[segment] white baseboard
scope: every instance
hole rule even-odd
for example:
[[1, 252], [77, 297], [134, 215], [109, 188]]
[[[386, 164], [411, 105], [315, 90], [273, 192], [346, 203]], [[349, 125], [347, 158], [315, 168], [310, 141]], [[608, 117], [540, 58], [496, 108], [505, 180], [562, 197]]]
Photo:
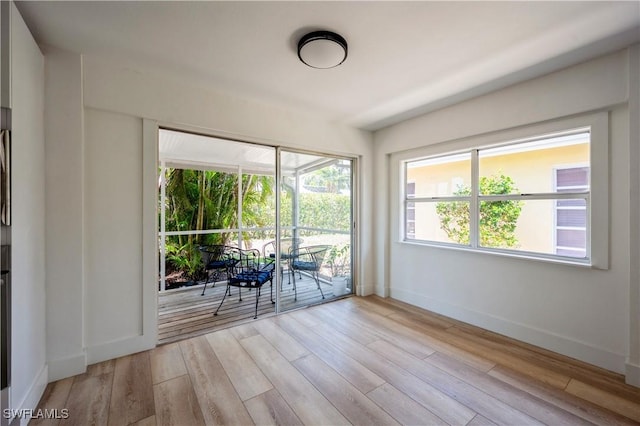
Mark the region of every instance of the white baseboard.
[[625, 379], [626, 383], [640, 388], [640, 365], [634, 364], [627, 360], [626, 364], [626, 368]]
[[[48, 366], [45, 364], [36, 377], [29, 388], [27, 393], [22, 401], [18, 404], [10, 404], [25, 413], [30, 411], [28, 410], [35, 410], [45, 390], [48, 383]], [[21, 417], [19, 420], [13, 419], [10, 424], [14, 425], [15, 424], [21, 426], [27, 426], [30, 420], [28, 417]], [[14, 399], [12, 395], [10, 399]]]
[[375, 287], [372, 283], [368, 283], [366, 284], [362, 284], [357, 287], [357, 289], [356, 294], [360, 296], [367, 296], [375, 293]]
[[49, 362], [49, 371], [48, 378], [49, 382], [52, 382], [86, 372], [87, 360], [86, 352], [84, 352], [64, 358], [50, 361]]
[[484, 313], [473, 311], [436, 300], [423, 295], [404, 290], [391, 288], [390, 297], [488, 330], [562, 354], [621, 374], [625, 374], [625, 357], [621, 355], [574, 340], [570, 338], [494, 316]]
[[87, 348], [87, 363], [88, 365], [116, 358], [155, 348], [157, 342], [154, 339], [142, 336], [137, 336], [92, 346]]

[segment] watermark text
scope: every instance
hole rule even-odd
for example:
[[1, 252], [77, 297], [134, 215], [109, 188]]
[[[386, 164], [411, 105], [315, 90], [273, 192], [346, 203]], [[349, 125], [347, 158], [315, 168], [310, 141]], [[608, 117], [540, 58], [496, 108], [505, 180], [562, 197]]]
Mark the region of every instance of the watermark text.
[[61, 409], [4, 409], [2, 414], [4, 418], [10, 419], [14, 418], [29, 419], [56, 419], [56, 420], [69, 418], [69, 410], [65, 408]]

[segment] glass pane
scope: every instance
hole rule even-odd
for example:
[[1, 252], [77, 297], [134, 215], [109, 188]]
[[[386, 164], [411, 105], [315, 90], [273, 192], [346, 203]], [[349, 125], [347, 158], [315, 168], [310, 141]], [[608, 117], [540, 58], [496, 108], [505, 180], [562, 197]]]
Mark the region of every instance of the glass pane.
[[242, 231], [242, 249], [256, 249], [260, 251], [261, 255], [265, 256], [265, 246], [270, 242], [275, 241], [275, 230], [273, 229], [262, 231]]
[[414, 221], [415, 219], [415, 204], [413, 203], [409, 203], [407, 204], [412, 204], [407, 206], [406, 219], [409, 221]]
[[415, 182], [408, 182], [407, 184], [406, 195], [408, 198], [411, 197], [415, 197]]
[[570, 209], [564, 208], [558, 208], [557, 213], [557, 225], [564, 227], [579, 227], [583, 228], [587, 226], [586, 209], [582, 208], [575, 209], [575, 208]]
[[516, 144], [495, 148], [479, 150], [480, 193], [486, 195], [529, 193], [549, 193], [558, 192], [560, 188], [574, 182], [580, 182], [581, 187], [573, 191], [588, 190], [588, 173], [589, 167], [581, 167], [559, 170], [559, 166], [566, 164], [589, 164], [589, 132], [529, 142]]
[[585, 207], [586, 205], [586, 200], [584, 199], [567, 199], [565, 200], [559, 200], [557, 201], [557, 205], [563, 207]]
[[281, 203], [280, 208], [280, 214], [281, 226], [283, 227], [283, 231], [288, 232], [287, 237], [293, 237], [290, 234], [295, 219], [294, 214], [294, 207], [295, 195], [297, 192], [295, 176], [287, 176], [283, 175], [281, 182], [281, 190], [280, 199]]
[[[582, 258], [586, 256], [586, 209], [579, 209], [569, 210], [561, 208], [556, 208], [558, 200], [510, 200], [504, 201], [480, 202], [480, 243], [481, 247], [498, 248], [547, 254], [554, 254]], [[582, 200], [561, 200], [574, 203], [586, 201]], [[571, 225], [560, 225], [560, 223], [571, 223]], [[573, 227], [568, 230], [566, 226]]]
[[460, 244], [465, 245], [469, 245], [469, 202], [415, 202], [415, 214], [414, 231], [413, 235], [409, 235], [409, 228], [407, 225], [407, 239], [414, 239], [419, 240]]
[[407, 238], [411, 239], [415, 239], [415, 221], [408, 221], [406, 225], [406, 228]]
[[[225, 221], [234, 220], [237, 214], [237, 174], [218, 171], [206, 171], [176, 168], [167, 168], [166, 186], [165, 223], [166, 231], [186, 231], [227, 228]], [[199, 235], [194, 237], [197, 244], [216, 244], [213, 241], [209, 242], [205, 237]]]
[[350, 163], [343, 160], [328, 161], [325, 166], [304, 174], [300, 176], [300, 187], [298, 197], [299, 206], [298, 219], [298, 226], [308, 228], [320, 228], [326, 230], [336, 230], [349, 232], [351, 221], [351, 168]]
[[281, 208], [282, 234], [280, 235], [282, 283], [279, 296], [280, 310], [286, 310], [324, 301], [352, 292], [351, 243], [352, 215], [351, 211], [352, 199], [352, 161], [318, 155], [314, 155], [283, 151], [281, 157], [282, 169]]
[[410, 161], [406, 163], [407, 196], [411, 196], [411, 189], [416, 197], [426, 197], [445, 196], [466, 195], [470, 195], [471, 169], [471, 153], [460, 154], [442, 157], [420, 160]]
[[570, 248], [578, 248], [583, 249], [586, 245], [586, 230], [564, 229], [559, 229], [557, 232], [557, 244], [559, 247]]
[[577, 188], [588, 187], [589, 183], [589, 167], [576, 167], [574, 168], [568, 168], [558, 169], [556, 173], [557, 178], [557, 182], [556, 184], [557, 188]]
[[242, 206], [242, 223], [244, 228], [271, 228], [275, 229], [275, 177], [255, 174], [244, 174], [242, 182], [243, 199]]

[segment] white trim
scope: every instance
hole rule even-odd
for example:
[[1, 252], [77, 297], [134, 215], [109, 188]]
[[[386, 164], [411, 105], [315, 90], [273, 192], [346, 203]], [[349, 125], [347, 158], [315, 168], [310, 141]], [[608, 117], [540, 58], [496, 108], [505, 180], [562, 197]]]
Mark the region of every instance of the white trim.
[[609, 268], [609, 232], [610, 228], [609, 213], [609, 188], [610, 184], [609, 169], [609, 116], [606, 112], [584, 117], [591, 122], [591, 134], [590, 157], [591, 164], [590, 173], [590, 180], [591, 208], [587, 210], [587, 219], [591, 225], [587, 233], [587, 246], [590, 251], [591, 264], [596, 268], [605, 270]]
[[54, 360], [48, 363], [48, 381], [51, 382], [86, 372], [87, 362], [86, 352], [83, 352], [63, 358]]
[[166, 181], [167, 169], [165, 161], [161, 161], [160, 164], [160, 217], [160, 261], [160, 291], [163, 292], [166, 290]]
[[242, 248], [243, 246], [243, 239], [242, 235], [243, 231], [243, 213], [242, 209], [243, 199], [243, 175], [242, 166], [238, 165], [236, 172], [238, 178], [237, 181], [237, 201], [236, 222], [238, 225], [239, 230], [237, 234], [237, 247]]
[[281, 293], [280, 289], [282, 288], [281, 253], [281, 241], [280, 236], [283, 228], [281, 224], [281, 204], [282, 172], [281, 164], [282, 148], [277, 146], [275, 149], [275, 164], [276, 170], [274, 190], [275, 198], [275, 266], [275, 287], [276, 291], [275, 310], [276, 315], [280, 313]]
[[538, 253], [522, 251], [507, 251], [502, 249], [488, 248], [483, 247], [479, 248], [473, 248], [468, 245], [464, 245], [452, 243], [443, 243], [420, 240], [407, 240], [397, 242], [402, 244], [432, 248], [470, 252], [492, 256], [499, 256], [517, 259], [523, 259], [533, 261], [539, 261], [549, 263], [590, 268], [594, 267], [585, 259]]
[[[391, 154], [393, 160], [406, 161], [411, 159], [444, 156], [450, 154], [461, 153], [475, 148], [496, 146], [496, 141], [517, 141], [529, 138], [539, 138], [544, 136], [575, 131], [592, 126], [594, 122], [600, 125], [609, 121], [607, 111], [591, 113], [572, 117], [561, 118], [549, 121], [529, 124], [514, 128], [506, 129], [458, 139], [450, 139], [430, 145], [401, 151]], [[592, 130], [591, 141], [593, 146], [593, 128]], [[608, 132], [608, 124], [604, 131]]]
[[631, 361], [627, 360], [625, 367], [625, 381], [627, 384], [635, 386], [640, 388], [640, 365], [633, 364]]
[[158, 253], [158, 226], [157, 203], [158, 161], [158, 124], [154, 121], [143, 118], [143, 139], [142, 194], [142, 304], [142, 331], [141, 341], [144, 349], [150, 349], [156, 346], [158, 331], [158, 322], [157, 307], [158, 303], [157, 276], [159, 268]]
[[[48, 366], [45, 364], [29, 387], [25, 397], [19, 404], [11, 404], [12, 407], [17, 406], [19, 410], [24, 410], [23, 412], [36, 409], [41, 398], [46, 388], [48, 381]], [[28, 426], [30, 420], [29, 418], [21, 417], [17, 423], [14, 418], [9, 422], [12, 426], [16, 425], [23, 426]], [[3, 409], [10, 407], [2, 407]]]
[[104, 343], [93, 346], [87, 348], [87, 365], [93, 364], [148, 350], [154, 348], [156, 345], [156, 340], [150, 343], [149, 339], [144, 336], [135, 336]]
[[470, 228], [469, 239], [469, 245], [474, 248], [480, 247], [480, 240], [479, 221], [481, 201], [480, 194], [480, 188], [479, 153], [477, 149], [471, 150], [471, 163], [470, 167], [471, 177], [471, 196], [469, 208], [469, 224]]
[[364, 276], [362, 268], [365, 266], [360, 262], [360, 257], [361, 235], [360, 230], [361, 226], [360, 217], [360, 207], [362, 203], [361, 194], [362, 194], [360, 180], [362, 178], [360, 173], [361, 157], [355, 157], [350, 159], [351, 175], [351, 218], [350, 228], [351, 240], [351, 293], [359, 296], [358, 288], [361, 286], [353, 284], [360, 283]]
[[625, 373], [625, 361], [624, 356], [574, 339], [491, 315], [466, 309], [461, 307], [442, 302], [419, 293], [412, 292], [396, 288], [391, 288], [391, 297], [451, 318], [508, 336], [518, 340], [548, 349], [618, 373]]
[[629, 227], [629, 255], [630, 259], [629, 272], [629, 294], [628, 315], [629, 327], [627, 339], [628, 345], [627, 376], [627, 383], [640, 387], [640, 262], [635, 261], [640, 254], [640, 154], [639, 146], [640, 142], [640, 121], [636, 119], [640, 114], [640, 82], [638, 78], [640, 74], [640, 43], [628, 49], [628, 83], [629, 99], [628, 103], [629, 119], [629, 173], [630, 204]]

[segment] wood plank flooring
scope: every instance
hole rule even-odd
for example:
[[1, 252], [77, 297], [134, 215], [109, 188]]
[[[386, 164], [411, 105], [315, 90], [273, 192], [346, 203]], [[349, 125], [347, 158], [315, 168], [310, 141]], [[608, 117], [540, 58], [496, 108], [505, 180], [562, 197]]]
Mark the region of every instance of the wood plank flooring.
[[371, 296], [365, 298], [353, 297], [240, 325], [157, 347], [153, 350], [90, 366], [84, 374], [49, 384], [38, 408], [69, 408], [69, 418], [61, 421], [45, 420], [32, 421], [31, 425], [174, 425], [181, 426], [218, 424], [235, 425], [266, 424], [295, 425], [497, 425], [640, 425], [640, 389], [625, 385], [622, 376], [560, 355], [393, 300]]
[[[208, 286], [202, 297], [202, 285], [167, 292], [159, 294], [158, 304], [159, 320], [159, 344], [169, 343], [204, 334], [244, 322], [253, 321], [255, 306], [255, 291], [242, 290], [242, 301], [238, 301], [238, 288], [232, 288], [232, 296], [227, 296], [217, 316], [212, 316], [222, 299], [226, 286], [222, 281], [214, 287]], [[285, 274], [283, 289], [281, 296], [281, 305], [283, 310], [307, 306], [319, 303], [323, 301], [321, 294], [317, 288], [317, 284], [310, 277], [302, 275], [302, 279], [296, 279], [297, 289], [297, 300], [295, 300], [292, 285], [288, 283], [288, 276]], [[270, 298], [270, 287], [267, 283], [262, 289], [258, 306], [258, 318], [274, 314], [275, 310]], [[326, 300], [334, 299], [331, 285], [321, 281], [321, 286]]]

